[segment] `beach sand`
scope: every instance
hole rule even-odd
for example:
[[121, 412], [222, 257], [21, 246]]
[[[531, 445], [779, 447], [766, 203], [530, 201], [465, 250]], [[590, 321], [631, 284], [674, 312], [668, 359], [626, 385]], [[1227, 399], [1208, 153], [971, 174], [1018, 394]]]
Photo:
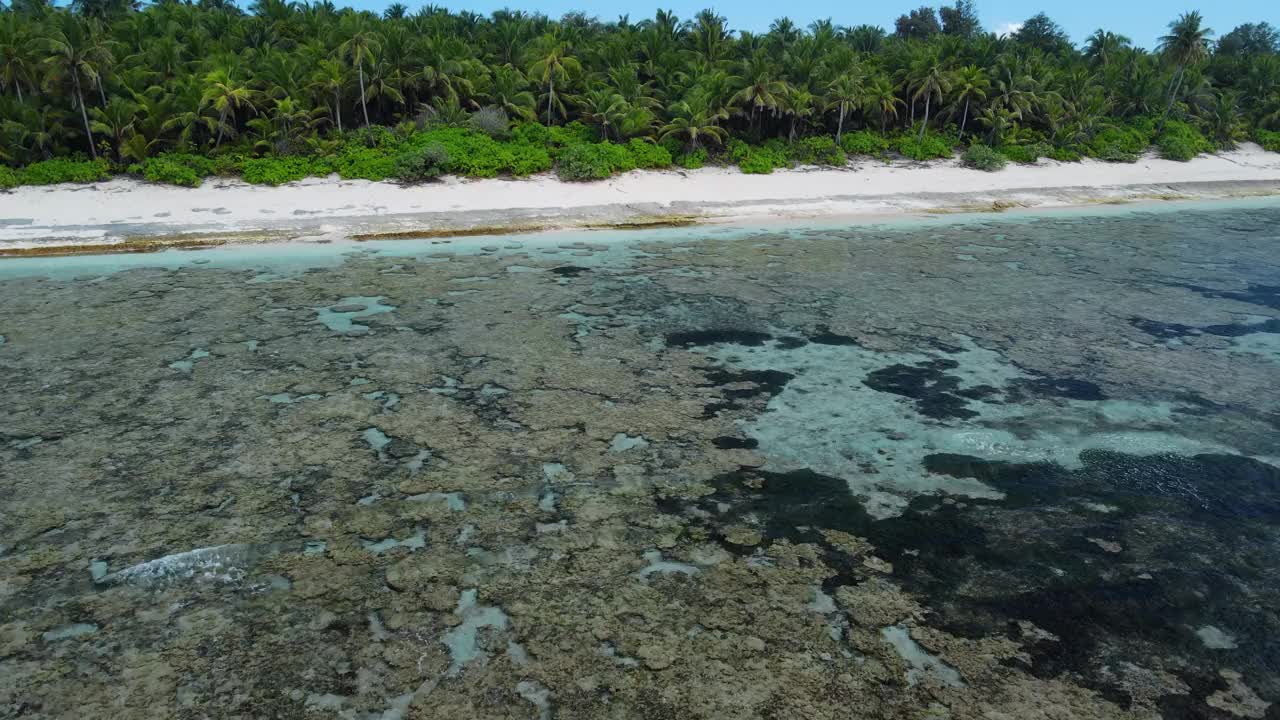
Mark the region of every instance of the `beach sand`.
[[121, 179], [96, 184], [23, 187], [0, 195], [0, 251], [76, 246], [92, 251], [114, 245], [248, 241], [323, 241], [353, 237], [384, 237], [656, 223], [837, 216], [884, 216], [908, 213], [988, 210], [1015, 207], [1052, 207], [1156, 199], [1209, 199], [1280, 193], [1280, 155], [1247, 143], [1239, 149], [1180, 163], [1149, 156], [1134, 164], [1040, 162], [1035, 165], [1012, 165], [994, 174], [965, 168], [956, 160], [927, 163], [859, 159], [846, 168], [799, 168], [766, 175], [744, 175], [735, 168], [630, 172], [605, 181], [566, 184], [549, 174], [526, 179], [447, 180], [422, 186], [316, 177], [278, 187], [252, 186], [237, 180], [214, 179], [192, 189]]

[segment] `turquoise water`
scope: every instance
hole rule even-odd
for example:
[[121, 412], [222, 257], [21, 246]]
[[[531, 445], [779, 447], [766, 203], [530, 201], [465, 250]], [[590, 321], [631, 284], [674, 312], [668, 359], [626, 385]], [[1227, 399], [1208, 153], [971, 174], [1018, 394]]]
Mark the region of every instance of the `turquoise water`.
[[1265, 201], [936, 218], [874, 224], [839, 222], [298, 246], [228, 247], [192, 252], [0, 262], [0, 489], [0, 716], [5, 717], [806, 717], [1010, 717], [1274, 717], [1279, 699], [1277, 528], [1280, 518], [1280, 262], [1280, 203]]

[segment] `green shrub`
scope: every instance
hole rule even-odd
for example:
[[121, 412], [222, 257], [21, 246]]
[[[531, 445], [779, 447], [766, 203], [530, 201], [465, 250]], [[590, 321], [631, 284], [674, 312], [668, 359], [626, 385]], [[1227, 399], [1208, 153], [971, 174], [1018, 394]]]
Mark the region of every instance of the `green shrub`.
[[726, 154], [729, 161], [737, 164], [743, 174], [769, 174], [775, 169], [788, 166], [789, 162], [783, 146], [776, 144], [767, 144], [763, 146], [752, 146], [739, 140], [732, 140], [726, 147]]
[[106, 160], [79, 160], [68, 158], [55, 158], [34, 163], [23, 169], [20, 176], [23, 184], [36, 185], [43, 185], [61, 183], [89, 183], [108, 179], [111, 171]]
[[831, 136], [814, 136], [799, 140], [788, 147], [787, 154], [788, 158], [798, 163], [823, 165], [842, 166], [847, 163], [847, 158], [842, 150]]
[[1030, 144], [1002, 145], [998, 151], [1008, 160], [1016, 163], [1033, 164], [1051, 152], [1053, 148], [1042, 142], [1035, 142]]
[[11, 168], [4, 166], [0, 166], [0, 189], [11, 189], [21, 184], [18, 173]]
[[664, 147], [658, 144], [638, 138], [633, 138], [626, 146], [632, 157], [633, 163], [636, 168], [653, 169], [669, 168], [672, 164], [672, 157], [670, 152]]
[[214, 166], [214, 170], [213, 174], [224, 177], [229, 177], [242, 175], [242, 167], [245, 157], [237, 153], [230, 153], [218, 155], [213, 158]]
[[1089, 144], [1087, 149], [1092, 156], [1105, 161], [1114, 162], [1136, 162], [1140, 156], [1150, 145], [1151, 139], [1145, 130], [1145, 122], [1144, 127], [1126, 126], [1113, 126], [1105, 128], [1095, 135]]
[[674, 158], [674, 163], [679, 166], [685, 169], [698, 169], [704, 167], [708, 158], [708, 152], [703, 148], [699, 148], [690, 152], [685, 152], [680, 154]]
[[774, 158], [770, 152], [766, 150], [750, 151], [737, 162], [738, 166], [741, 172], [745, 174], [769, 174], [780, 165], [775, 165]]
[[627, 146], [616, 145], [608, 142], [599, 143], [582, 143], [569, 146], [560, 155], [557, 166], [557, 174], [562, 180], [573, 181], [594, 180], [606, 178], [615, 173], [636, 168], [635, 161]]
[[955, 141], [949, 137], [927, 131], [921, 139], [918, 133], [907, 132], [890, 141], [893, 148], [906, 157], [920, 161], [932, 159], [945, 159], [953, 156]]
[[993, 172], [1004, 168], [1007, 163], [1006, 157], [999, 152], [983, 144], [973, 144], [965, 151], [962, 160], [966, 166], [984, 171]]
[[289, 182], [300, 180], [309, 176], [320, 174], [327, 174], [328, 167], [322, 163], [317, 163], [309, 158], [298, 156], [288, 156], [284, 157], [270, 157], [246, 159], [239, 164], [244, 181], [253, 184], [279, 185]]
[[1189, 161], [1199, 154], [1211, 152], [1215, 149], [1214, 145], [1203, 136], [1198, 129], [1184, 122], [1171, 120], [1167, 122], [1157, 138], [1156, 145], [1162, 158], [1178, 161]]
[[849, 155], [878, 155], [889, 149], [889, 142], [883, 136], [867, 131], [857, 131], [843, 134], [840, 144], [844, 152]]
[[401, 153], [395, 160], [394, 176], [402, 181], [411, 182], [420, 182], [434, 179], [445, 173], [449, 166], [449, 156], [446, 147], [439, 143], [434, 143], [418, 148], [411, 148]]
[[389, 146], [372, 148], [349, 144], [331, 160], [332, 169], [344, 179], [362, 179], [379, 181], [396, 176], [398, 155]]
[[204, 178], [214, 173], [215, 161], [207, 157], [183, 153], [167, 153], [154, 157], [145, 159], [141, 163], [130, 166], [129, 172], [142, 175], [149, 182], [192, 187], [198, 186]]
[[1270, 131], [1259, 128], [1254, 132], [1254, 140], [1265, 150], [1273, 152], [1280, 152], [1280, 131]]
[[513, 176], [522, 177], [550, 170], [553, 164], [551, 157], [545, 147], [514, 143], [510, 143], [507, 147], [511, 155], [509, 171]]
[[473, 113], [468, 120], [469, 127], [494, 139], [504, 139], [510, 136], [510, 123], [506, 112], [501, 108], [494, 106], [485, 106]]
[[1077, 162], [1081, 160], [1082, 156], [1080, 152], [1072, 148], [1051, 148], [1047, 154], [1048, 157], [1056, 161], [1063, 162]]

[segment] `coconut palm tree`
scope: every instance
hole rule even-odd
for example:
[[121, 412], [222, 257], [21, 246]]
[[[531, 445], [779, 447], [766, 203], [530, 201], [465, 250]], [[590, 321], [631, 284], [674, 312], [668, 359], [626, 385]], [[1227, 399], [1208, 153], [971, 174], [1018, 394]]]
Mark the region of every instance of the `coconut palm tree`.
[[827, 109], [837, 109], [838, 117], [836, 139], [838, 143], [841, 139], [845, 120], [851, 110], [859, 107], [863, 104], [865, 95], [863, 79], [860, 69], [855, 67], [840, 75], [828, 85], [825, 98]]
[[338, 131], [342, 132], [343, 128], [341, 111], [342, 101], [342, 95], [347, 85], [347, 78], [344, 68], [338, 61], [330, 59], [318, 61], [310, 79], [310, 87], [319, 94], [327, 99], [331, 97], [333, 102], [331, 107], [332, 117]]
[[954, 72], [951, 77], [952, 93], [952, 112], [962, 107], [960, 129], [960, 135], [963, 139], [970, 112], [972, 102], [984, 102], [987, 98], [987, 94], [991, 87], [990, 79], [981, 69], [974, 65], [967, 65]]
[[[541, 47], [536, 50], [535, 60], [531, 63], [528, 75], [540, 85], [546, 87], [545, 97], [547, 125], [551, 124], [554, 113], [559, 112], [562, 116], [566, 114], [563, 89], [570, 79], [582, 72], [581, 63], [570, 51], [566, 44], [549, 35], [544, 37]], [[557, 80], [561, 80], [561, 92], [557, 94], [556, 85]]]
[[1159, 45], [1160, 52], [1178, 68], [1171, 82], [1168, 103], [1162, 119], [1167, 117], [1172, 109], [1188, 67], [1196, 65], [1208, 57], [1210, 50], [1210, 39], [1214, 33], [1211, 29], [1203, 27], [1203, 18], [1197, 10], [1183, 14], [1169, 25], [1170, 32], [1160, 38]]
[[375, 33], [362, 29], [356, 31], [336, 49], [339, 57], [346, 59], [357, 69], [358, 75], [361, 107], [366, 127], [370, 124], [367, 106], [364, 68], [366, 64], [373, 63], [381, 49], [379, 38]]
[[54, 87], [69, 84], [73, 94], [74, 106], [79, 110], [90, 154], [96, 159], [97, 154], [84, 97], [84, 85], [94, 86], [98, 84], [101, 70], [110, 62], [111, 52], [103, 39], [95, 21], [83, 19], [68, 13], [59, 13], [43, 40], [43, 48], [46, 54], [43, 64], [46, 71], [46, 83]]
[[951, 88], [951, 77], [943, 68], [938, 58], [934, 57], [925, 62], [913, 64], [910, 81], [915, 90], [912, 96], [913, 102], [923, 97], [925, 101], [924, 116], [919, 135], [921, 141], [928, 127], [932, 102], [936, 96], [940, 105]]
[[897, 119], [899, 107], [905, 106], [904, 102], [899, 98], [893, 85], [887, 77], [877, 76], [866, 85], [865, 103], [868, 110], [879, 118], [881, 133], [886, 132], [888, 119]]
[[668, 123], [661, 128], [658, 139], [673, 137], [685, 140], [687, 148], [691, 151], [696, 151], [704, 141], [720, 143], [726, 138], [726, 131], [717, 124], [728, 116], [723, 110], [716, 110], [710, 107], [705, 97], [696, 94], [675, 104], [672, 109], [674, 115]]
[[215, 148], [219, 147], [224, 137], [229, 134], [235, 135], [236, 114], [239, 110], [244, 109], [256, 114], [255, 102], [257, 93], [247, 86], [236, 81], [226, 69], [217, 69], [205, 76], [205, 87], [201, 100], [202, 104], [213, 109], [218, 115], [216, 126], [217, 130]]

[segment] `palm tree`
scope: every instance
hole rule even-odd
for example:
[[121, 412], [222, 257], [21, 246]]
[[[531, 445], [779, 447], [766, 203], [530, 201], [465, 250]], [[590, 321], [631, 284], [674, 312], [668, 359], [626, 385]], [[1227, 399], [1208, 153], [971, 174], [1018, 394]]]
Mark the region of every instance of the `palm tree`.
[[1105, 67], [1120, 56], [1122, 52], [1131, 46], [1131, 40], [1126, 36], [1098, 29], [1085, 41], [1084, 56], [1096, 67]]
[[35, 43], [24, 24], [19, 23], [19, 18], [16, 12], [0, 13], [0, 90], [6, 90], [11, 87], [15, 90], [19, 102], [23, 102], [23, 85], [33, 88], [37, 62], [33, 51]]
[[1176, 65], [1177, 69], [1173, 78], [1167, 106], [1162, 121], [1169, 116], [1188, 67], [1195, 65], [1208, 57], [1210, 39], [1214, 33], [1211, 29], [1202, 27], [1203, 19], [1198, 10], [1183, 14], [1169, 25], [1170, 33], [1160, 38], [1159, 47], [1162, 54]]
[[74, 95], [75, 107], [79, 109], [91, 156], [96, 159], [97, 155], [84, 98], [82, 79], [92, 85], [98, 82], [101, 68], [110, 61], [110, 51], [103, 41], [93, 21], [83, 19], [68, 13], [59, 13], [44, 40], [44, 49], [47, 54], [44, 63], [48, 74], [46, 81], [55, 85], [65, 82], [69, 77]]
[[604, 141], [610, 140], [609, 131], [611, 126], [615, 126], [624, 120], [630, 109], [626, 102], [618, 93], [607, 87], [599, 87], [585, 93], [579, 100], [582, 111], [583, 119], [592, 124], [600, 125]]
[[779, 110], [791, 119], [788, 135], [788, 142], [794, 142], [797, 136], [797, 127], [815, 113], [815, 96], [807, 90], [798, 88], [792, 88], [780, 98]]
[[932, 61], [912, 67], [911, 83], [916, 88], [912, 96], [913, 102], [923, 96], [925, 100], [924, 118], [920, 130], [919, 136], [922, 141], [929, 123], [932, 98], [937, 97], [940, 103], [944, 100], [945, 94], [951, 90], [951, 78], [942, 68], [936, 57]]
[[361, 107], [366, 128], [370, 123], [367, 106], [364, 68], [365, 62], [374, 62], [381, 48], [377, 35], [370, 31], [362, 29], [352, 34], [347, 40], [340, 45], [337, 52], [340, 57], [347, 59], [357, 68], [359, 81]]
[[661, 128], [659, 139], [674, 137], [685, 139], [689, 151], [696, 151], [700, 146], [700, 141], [705, 140], [722, 143], [726, 135], [725, 130], [717, 124], [727, 116], [727, 112], [715, 110], [709, 106], [705, 97], [696, 94], [675, 104], [672, 108], [673, 116], [669, 122]]
[[494, 68], [487, 90], [482, 95], [489, 103], [502, 109], [511, 117], [522, 119], [534, 119], [536, 100], [528, 88], [528, 82], [519, 69], [509, 64]]
[[863, 104], [865, 94], [861, 72], [856, 67], [840, 75], [828, 85], [826, 99], [828, 109], [835, 107], [838, 111], [838, 121], [836, 138], [837, 142], [841, 141], [843, 128], [846, 117], [851, 109], [859, 107]]
[[242, 108], [256, 113], [254, 102], [256, 93], [246, 86], [235, 81], [226, 69], [218, 69], [205, 76], [205, 87], [201, 100], [201, 104], [213, 108], [218, 114], [215, 148], [219, 147], [228, 130], [235, 134], [236, 112]]
[[960, 135], [963, 139], [970, 111], [970, 106], [973, 101], [981, 102], [987, 100], [987, 92], [991, 86], [990, 80], [981, 69], [973, 65], [969, 65], [961, 68], [954, 73], [951, 78], [953, 91], [952, 100], [952, 108], [959, 108], [963, 103], [962, 120], [960, 127]]
[[866, 87], [865, 101], [870, 111], [875, 113], [880, 120], [881, 133], [886, 132], [886, 123], [889, 118], [897, 119], [898, 113], [898, 108], [906, 105], [898, 96], [891, 82], [885, 76], [876, 76]]
[[134, 134], [139, 106], [130, 101], [117, 98], [103, 108], [92, 108], [93, 120], [90, 127], [98, 132], [106, 135], [111, 139], [112, 145], [119, 152], [129, 137]]
[[319, 61], [311, 76], [310, 87], [326, 97], [332, 97], [333, 101], [332, 110], [334, 121], [339, 132], [343, 130], [341, 109], [342, 101], [342, 92], [346, 87], [347, 77], [341, 64], [336, 61], [327, 59]]
[[566, 82], [583, 71], [579, 60], [570, 53], [568, 46], [551, 36], [545, 36], [541, 47], [537, 52], [536, 58], [530, 66], [529, 76], [535, 78], [539, 84], [546, 86], [546, 117], [548, 125], [552, 124], [553, 113], [558, 110], [562, 116], [566, 113], [562, 94], [556, 94], [556, 79]]
[[762, 50], [744, 62], [741, 75], [747, 83], [732, 99], [733, 103], [750, 107], [748, 125], [749, 129], [755, 127], [758, 116], [763, 112], [775, 110], [779, 106], [781, 97], [787, 93], [789, 88], [786, 82], [778, 79], [766, 54]]

